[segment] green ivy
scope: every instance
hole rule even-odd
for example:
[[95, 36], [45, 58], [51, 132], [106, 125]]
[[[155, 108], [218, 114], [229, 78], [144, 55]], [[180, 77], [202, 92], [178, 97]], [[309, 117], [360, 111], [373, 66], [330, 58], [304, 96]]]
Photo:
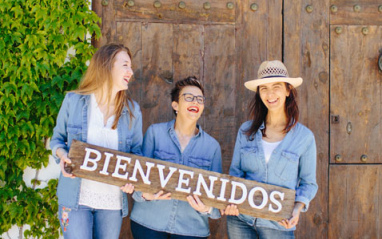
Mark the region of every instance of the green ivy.
[[[59, 238], [59, 223], [57, 215], [58, 208], [57, 199], [55, 195], [57, 183], [56, 179], [49, 181], [47, 187], [35, 190], [26, 186], [23, 180], [23, 173], [27, 166], [36, 169], [48, 166], [50, 151], [46, 149], [46, 141], [51, 136], [57, 114], [66, 91], [76, 88], [81, 77], [86, 69], [86, 63], [94, 53], [95, 49], [91, 44], [91, 39], [85, 37], [88, 32], [97, 39], [102, 35], [99, 27], [100, 19], [90, 8], [90, 2], [86, 0], [0, 0], [0, 146], [0, 235], [7, 231], [14, 225], [20, 226], [29, 224], [30, 228], [24, 232], [24, 237], [43, 238]], [[75, 56], [67, 54], [69, 49], [75, 50]], [[31, 183], [38, 184], [36, 180]]]

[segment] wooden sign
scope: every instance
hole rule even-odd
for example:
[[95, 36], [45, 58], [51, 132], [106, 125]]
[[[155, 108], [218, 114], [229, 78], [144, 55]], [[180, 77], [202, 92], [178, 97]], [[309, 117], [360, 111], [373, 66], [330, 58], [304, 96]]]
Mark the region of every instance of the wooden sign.
[[154, 159], [135, 155], [88, 144], [77, 140], [73, 140], [69, 153], [69, 157], [72, 161], [71, 170], [74, 176], [88, 179], [118, 186], [123, 186], [127, 183], [131, 183], [135, 186], [135, 190], [150, 193], [156, 193], [161, 190], [167, 192], [171, 192], [171, 198], [186, 201], [187, 196], [193, 194], [198, 195], [204, 204], [210, 206], [220, 209], [225, 209], [228, 204], [236, 204], [240, 213], [256, 217], [277, 221], [290, 217], [294, 206], [295, 198], [295, 191], [277, 186], [266, 184], [218, 173]]

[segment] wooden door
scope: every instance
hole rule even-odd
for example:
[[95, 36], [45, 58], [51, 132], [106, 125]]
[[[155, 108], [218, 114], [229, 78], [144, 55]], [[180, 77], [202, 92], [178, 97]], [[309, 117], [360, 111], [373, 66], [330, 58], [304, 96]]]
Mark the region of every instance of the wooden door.
[[[200, 122], [202, 128], [220, 142], [223, 156], [223, 172], [228, 173], [237, 131], [239, 127], [247, 118], [247, 106], [253, 94], [244, 88], [244, 82], [256, 77], [258, 67], [263, 60], [270, 59], [282, 59], [282, 0], [261, 0], [257, 1], [247, 0], [229, 0], [225, 1], [217, 0], [185, 0], [181, 3], [177, 0], [162, 0], [158, 1], [148, 0], [93, 0], [93, 9], [102, 19], [102, 30], [103, 38], [97, 42], [96, 47], [111, 42], [123, 43], [131, 49], [133, 56], [134, 81], [129, 87], [132, 98], [138, 102], [142, 110], [143, 116], [143, 132], [151, 124], [170, 120], [174, 118], [170, 103], [170, 91], [173, 87], [175, 82], [188, 76], [195, 75], [200, 79], [205, 88], [206, 103], [204, 112]], [[225, 216], [221, 220], [210, 220], [211, 238], [227, 238]], [[132, 238], [129, 228], [129, 219], [125, 218], [120, 238]]]
[[381, 2], [376, 0], [361, 1], [339, 0], [331, 0], [330, 29], [330, 144], [329, 209], [329, 238], [382, 238], [382, 229], [381, 225], [382, 213], [381, 197], [382, 135], [382, 73], [378, 66], [378, 60], [382, 52], [382, 15]]

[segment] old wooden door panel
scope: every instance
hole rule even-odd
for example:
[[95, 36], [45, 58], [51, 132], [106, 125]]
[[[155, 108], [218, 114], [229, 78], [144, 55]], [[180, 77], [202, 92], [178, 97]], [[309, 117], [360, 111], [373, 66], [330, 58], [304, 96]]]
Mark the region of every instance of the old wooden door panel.
[[[207, 101], [205, 106], [204, 119], [204, 125], [206, 132], [214, 136], [218, 142], [222, 144], [222, 153], [227, 159], [231, 155], [234, 145], [230, 142], [234, 142], [236, 137], [235, 126], [235, 39], [235, 29], [233, 25], [213, 25], [205, 27], [205, 44], [204, 67], [204, 83]], [[230, 160], [223, 161], [229, 163]]]
[[[223, 170], [227, 174], [231, 160], [233, 147], [238, 127], [247, 119], [247, 106], [254, 93], [243, 87], [245, 81], [256, 78], [257, 74], [257, 69], [261, 62], [267, 59], [282, 59], [283, 19], [282, 12], [283, 0], [260, 0], [255, 2], [251, 0], [223, 1], [218, 0], [210, 1], [211, 6], [210, 10], [200, 10], [205, 1], [184, 1], [187, 6], [183, 9], [179, 8], [176, 1], [161, 1], [162, 6], [158, 8], [153, 7], [154, 1], [136, 1], [133, 7], [128, 6], [128, 1], [114, 0], [109, 0], [107, 6], [101, 7], [101, 0], [94, 0], [93, 5], [103, 20], [102, 25], [103, 38], [95, 45], [99, 46], [114, 41], [123, 43], [131, 48], [133, 55], [133, 66], [136, 80], [129, 86], [133, 98], [140, 104], [143, 114], [143, 132], [152, 123], [166, 121], [174, 118], [170, 105], [169, 91], [177, 80], [189, 75], [195, 75], [199, 77], [206, 89], [207, 104], [204, 114], [200, 122], [203, 128], [220, 142], [223, 154]], [[218, 220], [211, 220], [211, 238], [227, 238], [225, 217]], [[127, 220], [125, 220], [121, 232], [121, 237], [131, 238]], [[251, 5], [257, 3], [258, 10], [251, 10]], [[229, 2], [233, 3], [233, 10], [227, 7]]]
[[[143, 19], [160, 21], [188, 22], [204, 22], [235, 23], [235, 13], [234, 9], [235, 5], [235, 0], [224, 1], [218, 0], [208, 0], [210, 1], [201, 0], [183, 1], [184, 7], [180, 6], [181, 1], [167, 0], [156, 1], [158, 5], [155, 4], [153, 0], [134, 0], [134, 5], [130, 7], [127, 0], [115, 0], [116, 10], [116, 19]], [[205, 6], [207, 2], [209, 6]]]
[[[301, 214], [300, 221], [297, 227], [296, 238], [327, 238], [328, 212], [327, 213], [328, 201], [328, 172], [329, 160], [328, 156], [329, 146], [329, 139], [328, 130], [329, 124], [327, 115], [329, 111], [329, 17], [329, 0], [308, 2], [303, 0], [298, 1], [284, 2], [284, 60], [290, 76], [301, 76], [304, 81], [302, 85], [297, 88], [300, 113], [300, 121], [310, 129], [312, 130], [315, 136], [317, 148], [317, 181], [319, 188], [316, 196], [309, 206], [308, 212]], [[314, 10], [310, 13], [306, 11], [307, 5], [311, 5]]]
[[[339, 123], [331, 123], [331, 163], [382, 163], [382, 150], [381, 146], [382, 134], [382, 118], [381, 111], [382, 107], [381, 92], [382, 76], [378, 69], [377, 61], [382, 47], [382, 26], [367, 26], [368, 34], [363, 34], [362, 30], [364, 26], [331, 26], [331, 74], [330, 72], [331, 80], [331, 116], [339, 116]], [[335, 155], [341, 155], [341, 161], [335, 161]], [[367, 155], [367, 161], [361, 161], [362, 155]]]
[[381, 221], [382, 217], [381, 213], [382, 191], [382, 165], [330, 165], [329, 201], [329, 238], [364, 238], [377, 239], [381, 238], [382, 232]]
[[341, 25], [345, 24], [352, 25], [382, 25], [382, 20], [380, 7], [382, 2], [375, 0], [331, 0], [331, 5], [334, 9], [335, 6], [338, 9], [335, 11], [331, 11], [330, 21], [332, 25]]

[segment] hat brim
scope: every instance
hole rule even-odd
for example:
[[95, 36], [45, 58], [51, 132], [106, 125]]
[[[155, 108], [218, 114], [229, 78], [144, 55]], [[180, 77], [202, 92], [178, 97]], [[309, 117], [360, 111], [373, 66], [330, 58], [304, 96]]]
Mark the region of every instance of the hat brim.
[[260, 85], [268, 83], [281, 82], [285, 82], [290, 84], [294, 87], [296, 88], [302, 84], [303, 80], [301, 77], [296, 78], [280, 77], [270, 77], [268, 78], [256, 79], [245, 82], [244, 84], [246, 88], [252, 91], [257, 91], [257, 87]]

